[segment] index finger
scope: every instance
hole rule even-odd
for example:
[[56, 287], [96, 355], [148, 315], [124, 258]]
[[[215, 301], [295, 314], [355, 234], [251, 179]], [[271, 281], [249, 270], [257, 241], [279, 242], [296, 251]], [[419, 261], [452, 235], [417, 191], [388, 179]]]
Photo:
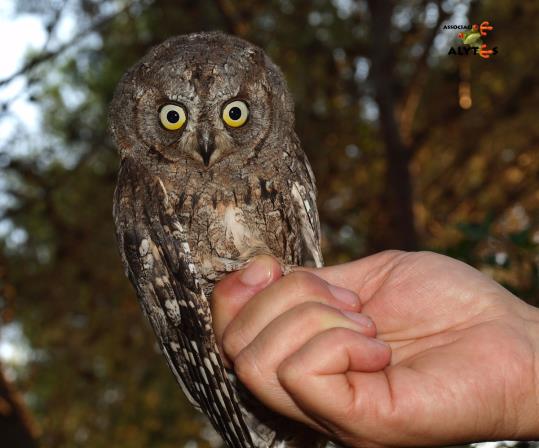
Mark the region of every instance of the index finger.
[[354, 291], [360, 297], [363, 304], [369, 301], [380, 287], [388, 274], [403, 257], [407, 256], [408, 252], [393, 250], [390, 250], [381, 252], [350, 262], [338, 265], [319, 268], [310, 268], [298, 267], [296, 270], [306, 271], [311, 273], [331, 284]]

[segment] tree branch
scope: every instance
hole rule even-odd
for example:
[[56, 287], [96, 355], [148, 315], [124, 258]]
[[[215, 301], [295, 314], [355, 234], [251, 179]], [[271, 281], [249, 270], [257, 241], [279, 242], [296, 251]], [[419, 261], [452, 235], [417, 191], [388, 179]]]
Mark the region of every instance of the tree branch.
[[0, 432], [2, 435], [2, 443], [9, 446], [24, 448], [37, 448], [36, 438], [38, 432], [37, 428], [19, 394], [7, 380], [0, 369]]
[[48, 23], [46, 27], [47, 31], [47, 37], [42, 49], [42, 51], [46, 50], [51, 41], [65, 6], [68, 0], [63, 0], [62, 5], [57, 8], [54, 13], [52, 20]]
[[11, 75], [4, 79], [0, 80], [0, 87], [1, 87], [9, 83], [18, 77], [25, 74], [44, 62], [48, 61], [57, 57], [78, 42], [92, 33], [105, 26], [119, 16], [124, 13], [137, 2], [133, 1], [127, 4], [117, 12], [98, 20], [88, 27], [73, 37], [70, 41], [63, 44], [54, 51], [45, 51], [29, 59], [21, 68]]

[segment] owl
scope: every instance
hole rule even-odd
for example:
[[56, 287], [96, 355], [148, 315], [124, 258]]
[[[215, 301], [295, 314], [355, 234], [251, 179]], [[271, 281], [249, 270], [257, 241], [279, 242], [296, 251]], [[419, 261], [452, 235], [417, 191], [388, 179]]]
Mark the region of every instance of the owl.
[[314, 175], [294, 130], [293, 103], [282, 73], [261, 49], [241, 39], [218, 32], [208, 32], [174, 37], [155, 47], [126, 73], [118, 85], [110, 109], [110, 127], [121, 161], [113, 209], [118, 244], [128, 278], [135, 288], [144, 313], [150, 321], [164, 355], [177, 381], [191, 404], [205, 414], [229, 447], [315, 447], [322, 443], [317, 434], [264, 408], [222, 363], [213, 333], [210, 301], [214, 284], [228, 273], [244, 267], [255, 255], [271, 254], [281, 262], [285, 273], [293, 266], [309, 263], [321, 267], [320, 234]]

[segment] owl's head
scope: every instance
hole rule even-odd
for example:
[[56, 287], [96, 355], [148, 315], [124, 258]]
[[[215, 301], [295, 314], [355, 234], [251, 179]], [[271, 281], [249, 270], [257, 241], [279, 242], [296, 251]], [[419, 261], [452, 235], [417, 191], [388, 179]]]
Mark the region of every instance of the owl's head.
[[248, 160], [257, 154], [270, 135], [289, 135], [293, 128], [293, 104], [281, 72], [261, 49], [241, 39], [218, 32], [185, 35], [172, 38], [154, 48], [124, 75], [116, 90], [110, 111], [110, 126], [114, 139], [122, 157], [133, 157], [142, 161], [160, 154], [167, 162], [176, 162], [188, 159], [207, 168], [231, 157]]

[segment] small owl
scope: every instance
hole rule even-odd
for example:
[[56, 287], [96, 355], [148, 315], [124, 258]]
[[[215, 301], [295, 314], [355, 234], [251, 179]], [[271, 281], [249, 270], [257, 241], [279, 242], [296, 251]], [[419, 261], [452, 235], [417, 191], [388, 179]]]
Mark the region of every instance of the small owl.
[[121, 162], [113, 209], [119, 247], [127, 275], [155, 332], [172, 372], [192, 405], [206, 415], [229, 447], [314, 447], [323, 442], [305, 427], [277, 415], [264, 408], [236, 379], [233, 373], [223, 366], [214, 337], [209, 301], [215, 283], [228, 273], [243, 267], [253, 256], [269, 253], [281, 261], [284, 273], [292, 266], [310, 263], [321, 267], [320, 235], [314, 175], [294, 131], [293, 104], [281, 72], [261, 49], [243, 40], [217, 32], [176, 36], [154, 48], [125, 74], [118, 86], [110, 110], [110, 128], [121, 158]]

